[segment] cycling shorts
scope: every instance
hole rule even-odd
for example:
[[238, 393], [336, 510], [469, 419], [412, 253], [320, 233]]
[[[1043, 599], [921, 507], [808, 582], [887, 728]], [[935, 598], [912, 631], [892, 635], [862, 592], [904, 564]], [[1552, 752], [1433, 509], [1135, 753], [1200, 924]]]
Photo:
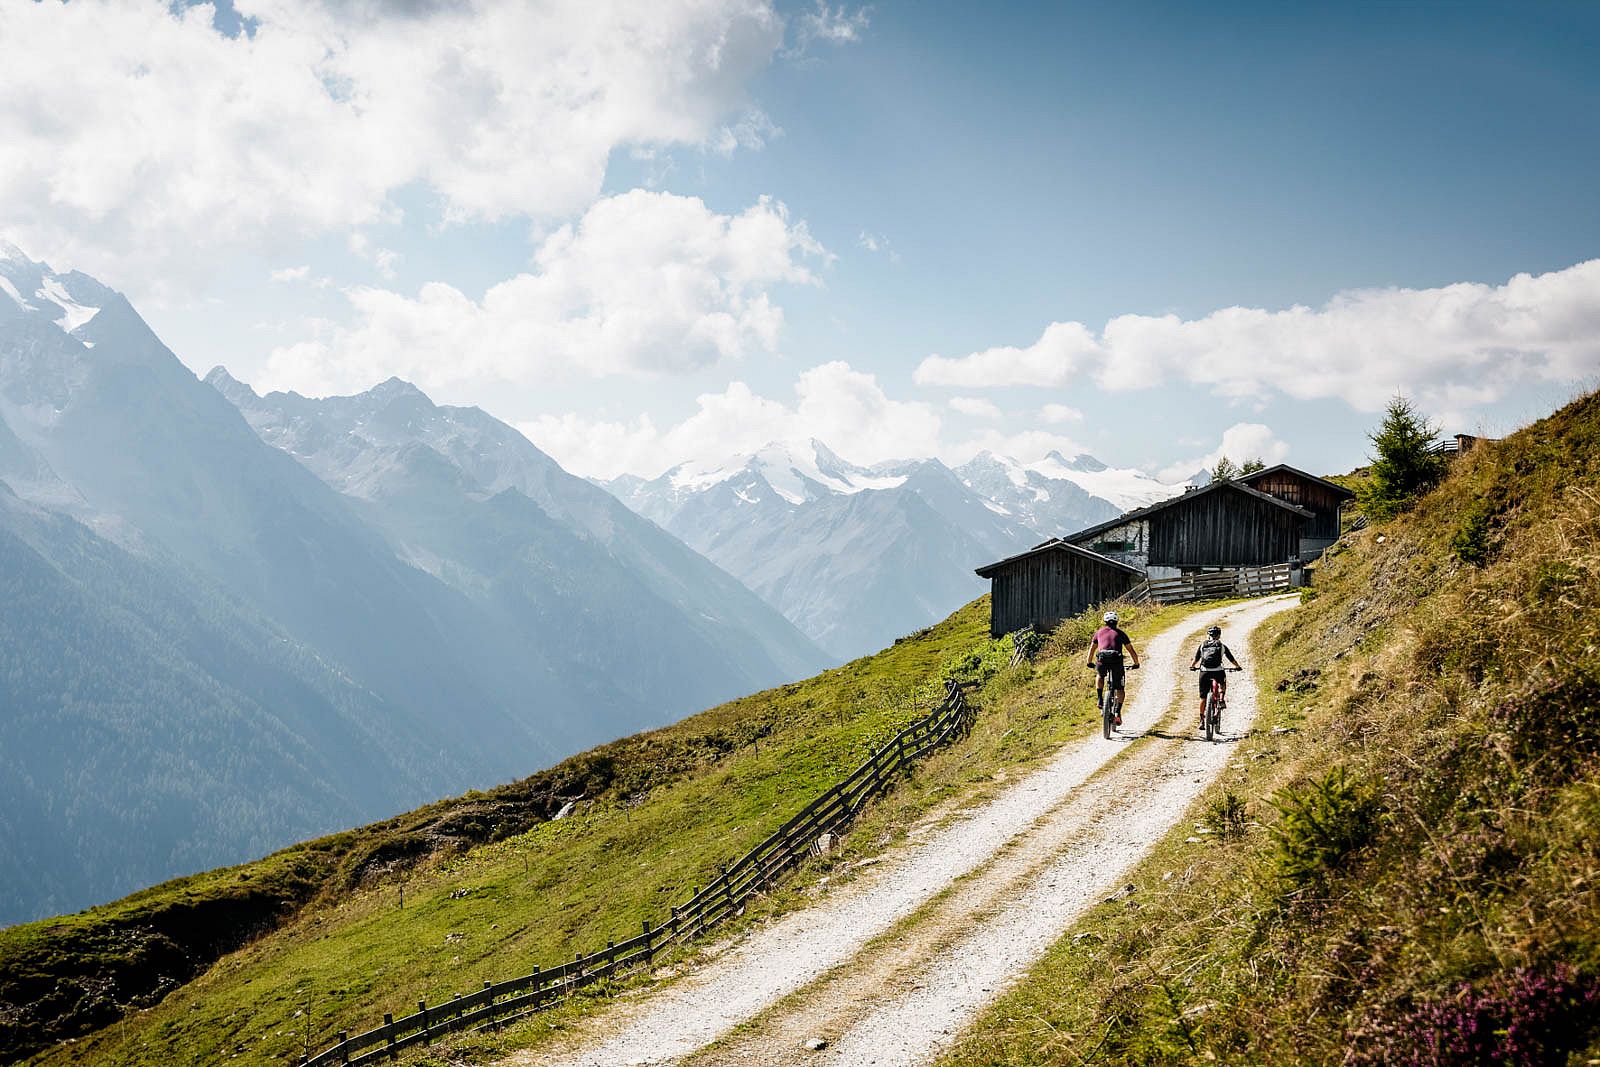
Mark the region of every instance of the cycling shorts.
[[1096, 660], [1097, 674], [1102, 681], [1108, 679], [1113, 689], [1125, 689], [1125, 672], [1124, 659], [1120, 651], [1110, 650], [1102, 650], [1097, 653]]
[[1202, 699], [1209, 694], [1212, 680], [1219, 681], [1224, 692], [1227, 685], [1226, 670], [1219, 669], [1217, 670], [1203, 670], [1199, 677], [1199, 694]]

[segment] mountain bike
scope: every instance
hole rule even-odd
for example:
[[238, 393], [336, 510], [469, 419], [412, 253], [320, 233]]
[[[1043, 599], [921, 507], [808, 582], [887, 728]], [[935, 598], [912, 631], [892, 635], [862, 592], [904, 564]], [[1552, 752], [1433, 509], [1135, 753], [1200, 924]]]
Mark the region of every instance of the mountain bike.
[[[1122, 690], [1111, 688], [1106, 694], [1102, 703], [1102, 723], [1104, 739], [1111, 739], [1115, 731], [1124, 701]], [[1129, 671], [1139, 669], [1139, 665], [1135, 664], [1125, 667]]]
[[[1206, 741], [1213, 742], [1221, 727], [1221, 715], [1226, 705], [1224, 693], [1219, 680], [1213, 677], [1211, 687], [1206, 697], [1201, 723]], [[1225, 670], [1237, 672], [1243, 669], [1239, 667], [1230, 667]]]

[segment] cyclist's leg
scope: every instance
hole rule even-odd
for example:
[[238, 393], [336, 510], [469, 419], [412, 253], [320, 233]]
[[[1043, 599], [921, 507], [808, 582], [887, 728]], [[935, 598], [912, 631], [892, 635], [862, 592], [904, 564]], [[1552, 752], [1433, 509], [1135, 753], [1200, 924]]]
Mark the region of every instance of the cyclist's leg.
[[1105, 699], [1106, 678], [1108, 666], [1106, 660], [1098, 656], [1096, 662], [1097, 684], [1097, 708], [1103, 708]]

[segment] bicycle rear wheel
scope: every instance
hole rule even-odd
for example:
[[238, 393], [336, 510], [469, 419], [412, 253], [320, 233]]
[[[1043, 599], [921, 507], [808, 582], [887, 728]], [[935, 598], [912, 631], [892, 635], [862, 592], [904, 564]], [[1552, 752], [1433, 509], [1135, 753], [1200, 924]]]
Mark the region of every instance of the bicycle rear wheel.
[[1209, 742], [1214, 741], [1216, 729], [1220, 719], [1220, 715], [1217, 709], [1217, 695], [1214, 688], [1207, 696], [1205, 706], [1204, 719], [1204, 731], [1205, 739]]
[[1102, 708], [1103, 739], [1111, 739], [1114, 731], [1115, 697], [1113, 693], [1107, 693]]

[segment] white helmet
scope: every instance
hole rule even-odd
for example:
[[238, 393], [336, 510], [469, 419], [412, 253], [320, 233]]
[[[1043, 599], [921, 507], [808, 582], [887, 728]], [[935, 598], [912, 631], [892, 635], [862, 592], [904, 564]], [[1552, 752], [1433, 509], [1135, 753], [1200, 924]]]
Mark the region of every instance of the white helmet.
[[1119, 615], [1114, 611], [1108, 611], [1103, 616], [1103, 622], [1112, 625], [1116, 625], [1119, 621]]

